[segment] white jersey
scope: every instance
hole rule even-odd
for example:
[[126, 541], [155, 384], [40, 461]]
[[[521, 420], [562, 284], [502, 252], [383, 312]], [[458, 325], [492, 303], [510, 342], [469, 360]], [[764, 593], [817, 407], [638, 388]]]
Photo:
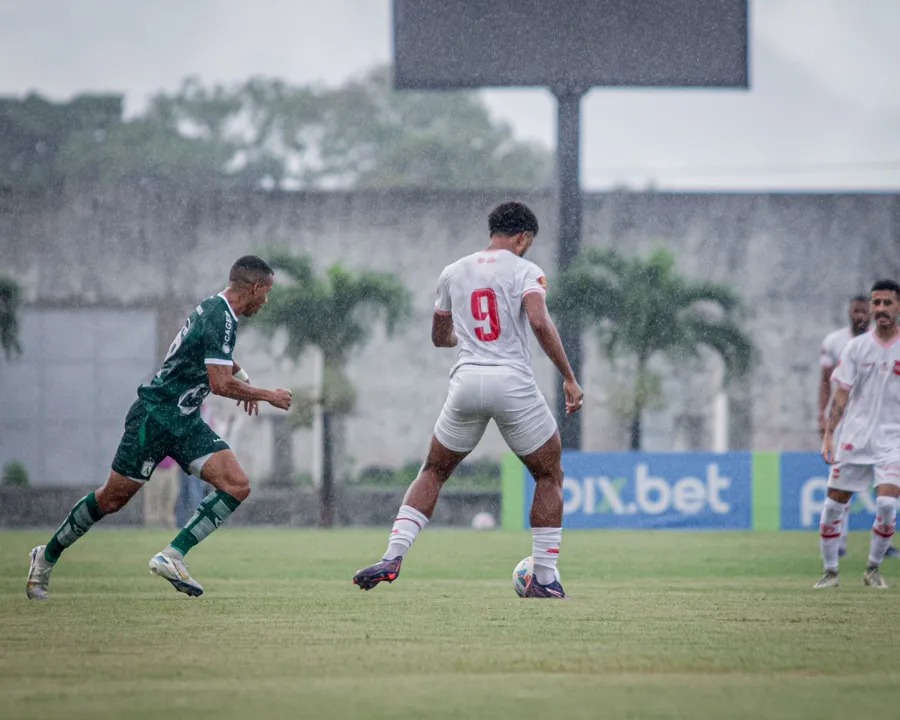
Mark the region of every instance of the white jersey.
[[824, 368], [833, 368], [837, 366], [844, 348], [849, 341], [854, 337], [849, 326], [832, 331], [824, 338], [820, 352], [820, 366]]
[[900, 461], [900, 335], [889, 343], [882, 342], [872, 330], [850, 340], [846, 345], [832, 377], [833, 381], [849, 391], [849, 399], [841, 422], [836, 431], [835, 460], [847, 464], [878, 464]]
[[535, 292], [546, 294], [546, 280], [543, 272], [537, 265], [506, 250], [485, 250], [466, 256], [446, 267], [440, 275], [435, 302], [435, 313], [451, 314], [458, 343], [457, 361], [451, 370], [451, 376], [462, 365], [506, 366], [533, 377], [527, 331], [527, 319], [522, 300], [525, 295]]

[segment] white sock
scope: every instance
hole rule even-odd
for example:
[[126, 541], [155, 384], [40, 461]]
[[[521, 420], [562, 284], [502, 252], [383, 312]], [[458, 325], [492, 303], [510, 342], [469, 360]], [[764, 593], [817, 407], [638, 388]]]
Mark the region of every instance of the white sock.
[[396, 518], [393, 524], [388, 547], [384, 555], [384, 559], [393, 559], [397, 557], [404, 557], [418, 534], [428, 522], [428, 518], [419, 511], [409, 505], [401, 505]]
[[844, 505], [844, 514], [842, 519], [841, 532], [839, 547], [842, 550], [846, 552], [848, 544], [849, 523], [852, 500]]
[[560, 549], [562, 528], [532, 528], [533, 542], [532, 558], [533, 556], [535, 579], [542, 585], [546, 585], [555, 581], [557, 563]]
[[845, 504], [838, 502], [827, 496], [821, 513], [820, 528], [820, 547], [825, 570], [837, 572], [838, 568], [838, 553], [845, 508]]
[[869, 566], [880, 566], [887, 550], [891, 544], [895, 529], [897, 509], [897, 502], [895, 498], [887, 496], [877, 496], [875, 504], [875, 519], [873, 525], [868, 562]]

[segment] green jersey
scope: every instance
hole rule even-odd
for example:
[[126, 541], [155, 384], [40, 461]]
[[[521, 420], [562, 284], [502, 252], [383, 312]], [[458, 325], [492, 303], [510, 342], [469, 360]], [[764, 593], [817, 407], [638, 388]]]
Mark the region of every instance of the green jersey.
[[233, 365], [232, 353], [236, 340], [238, 319], [222, 293], [203, 300], [190, 316], [171, 344], [161, 367], [152, 380], [138, 388], [138, 395], [147, 406], [153, 418], [176, 436], [184, 434], [190, 427], [201, 404], [210, 392], [206, 364]]

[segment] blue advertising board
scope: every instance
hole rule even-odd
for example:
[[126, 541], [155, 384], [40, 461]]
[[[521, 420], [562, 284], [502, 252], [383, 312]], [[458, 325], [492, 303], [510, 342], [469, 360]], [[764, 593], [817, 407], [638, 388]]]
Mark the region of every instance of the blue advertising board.
[[[761, 531], [792, 530], [817, 531], [825, 498], [829, 467], [816, 452], [650, 453], [592, 453], [566, 452], [563, 456], [564, 482], [564, 528], [741, 530], [750, 529]], [[503, 528], [530, 527], [529, 518], [535, 482], [516, 456], [510, 455], [503, 462]], [[874, 520], [874, 492], [855, 494], [851, 503], [850, 530], [869, 530]]]
[[[563, 455], [564, 481], [564, 528], [646, 529], [651, 528], [729, 530], [751, 529], [752, 523], [752, 453], [586, 453], [570, 452]], [[525, 472], [523, 526], [527, 527], [535, 481]]]
[[[820, 515], [825, 498], [829, 467], [818, 454], [806, 452], [788, 452], [780, 454], [780, 476], [781, 510], [780, 527], [784, 530], [818, 530]], [[874, 519], [874, 494], [871, 492], [855, 494], [852, 501], [849, 530], [866, 530], [872, 527]]]

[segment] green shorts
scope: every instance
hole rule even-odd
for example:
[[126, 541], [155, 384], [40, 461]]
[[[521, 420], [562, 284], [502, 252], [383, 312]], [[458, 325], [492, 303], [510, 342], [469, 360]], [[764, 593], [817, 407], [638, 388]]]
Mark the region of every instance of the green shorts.
[[185, 472], [199, 475], [200, 469], [195, 462], [215, 452], [228, 449], [228, 444], [214, 432], [202, 418], [199, 412], [195, 412], [193, 418], [186, 419], [187, 425], [182, 435], [175, 435], [153, 418], [144, 402], [139, 399], [131, 406], [125, 420], [125, 429], [112, 463], [112, 470], [136, 481], [145, 483], [158, 463], [167, 456], [173, 458]]

